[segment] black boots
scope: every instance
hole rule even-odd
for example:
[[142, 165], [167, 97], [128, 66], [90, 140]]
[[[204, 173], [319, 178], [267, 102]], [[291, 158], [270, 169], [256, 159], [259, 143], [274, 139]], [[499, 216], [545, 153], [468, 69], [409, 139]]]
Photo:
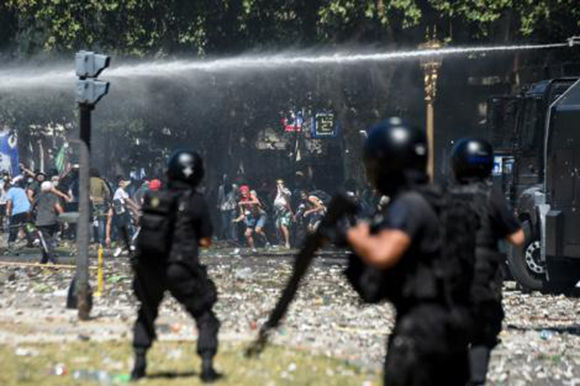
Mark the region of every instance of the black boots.
[[223, 374], [217, 373], [213, 367], [213, 355], [202, 355], [202, 367], [201, 378], [202, 382], [207, 383], [211, 383], [221, 378]]
[[[202, 369], [200, 379], [205, 383], [211, 383], [221, 378], [222, 378], [222, 374], [218, 373], [213, 367], [213, 355], [203, 355], [202, 358]], [[135, 360], [134, 367], [131, 373], [131, 380], [136, 381], [140, 379], [145, 377], [147, 364], [146, 359], [146, 350], [142, 349], [135, 349]]]
[[134, 367], [131, 373], [131, 381], [135, 381], [145, 377], [146, 373], [146, 368], [147, 364], [146, 359], [146, 350], [142, 349], [135, 349], [135, 362]]
[[477, 345], [471, 347], [469, 354], [470, 370], [471, 375], [471, 379], [469, 385], [474, 386], [485, 385], [486, 377], [490, 355], [490, 350], [487, 346], [481, 345]]

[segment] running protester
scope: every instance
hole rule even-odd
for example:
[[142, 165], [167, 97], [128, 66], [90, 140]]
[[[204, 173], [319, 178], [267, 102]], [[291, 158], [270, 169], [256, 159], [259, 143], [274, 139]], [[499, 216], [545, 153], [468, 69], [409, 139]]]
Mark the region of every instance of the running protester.
[[232, 222], [238, 222], [243, 220], [246, 227], [245, 235], [248, 245], [254, 252], [256, 251], [255, 247], [253, 234], [255, 233], [263, 238], [267, 246], [269, 244], [266, 236], [264, 232], [264, 228], [266, 221], [266, 213], [264, 210], [262, 205], [255, 192], [251, 191], [247, 185], [242, 185], [239, 190], [241, 195], [241, 198], [238, 204], [240, 211], [240, 216]]
[[321, 194], [317, 194], [317, 190], [309, 194], [306, 201], [307, 209], [304, 211], [303, 216], [307, 221], [307, 230], [312, 233], [316, 230], [325, 214], [327, 209], [326, 205], [321, 196]]
[[276, 181], [277, 187], [277, 193], [274, 201], [275, 217], [275, 221], [276, 227], [283, 236], [285, 248], [290, 249], [290, 230], [291, 224], [294, 218], [294, 215], [292, 211], [290, 202], [291, 194], [290, 190], [284, 186], [284, 182], [281, 178]]

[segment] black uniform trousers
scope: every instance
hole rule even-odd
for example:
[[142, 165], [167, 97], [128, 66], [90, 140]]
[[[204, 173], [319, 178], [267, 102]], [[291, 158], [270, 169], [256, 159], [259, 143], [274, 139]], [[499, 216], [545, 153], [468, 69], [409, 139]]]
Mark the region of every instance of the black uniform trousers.
[[476, 252], [476, 259], [474, 281], [472, 288], [472, 316], [473, 320], [472, 333], [473, 335], [471, 341], [472, 345], [484, 345], [491, 349], [497, 344], [497, 337], [501, 330], [504, 314], [502, 304], [502, 287], [503, 279], [501, 269], [501, 262], [502, 256], [496, 251], [486, 248], [477, 247]]
[[464, 320], [455, 320], [447, 308], [435, 303], [426, 303], [417, 305], [398, 315], [394, 329], [389, 339], [384, 374], [384, 384], [388, 386], [422, 386], [429, 385], [464, 386], [469, 378], [469, 370], [467, 348], [467, 331]]
[[205, 266], [192, 262], [178, 262], [174, 263], [156, 262], [148, 262], [141, 256], [136, 265], [133, 286], [137, 298], [141, 303], [134, 329], [134, 336], [133, 345], [135, 349], [148, 349], [152, 344], [156, 336], [154, 324], [165, 291], [168, 290], [175, 299], [183, 305], [191, 316], [195, 319], [199, 333], [197, 345], [197, 351], [199, 355], [216, 355], [218, 344], [217, 336], [220, 324], [212, 309], [213, 304], [217, 301], [217, 293], [215, 285], [212, 280], [208, 277]]

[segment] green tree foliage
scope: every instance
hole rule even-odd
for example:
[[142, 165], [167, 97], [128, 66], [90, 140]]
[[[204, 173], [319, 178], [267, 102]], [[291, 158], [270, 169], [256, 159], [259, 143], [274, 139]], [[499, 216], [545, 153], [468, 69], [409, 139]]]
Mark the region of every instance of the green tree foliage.
[[[233, 52], [259, 47], [267, 47], [327, 43], [393, 41], [408, 40], [407, 32], [415, 30], [424, 30], [424, 26], [439, 24], [442, 35], [449, 38], [453, 33], [451, 26], [455, 23], [457, 28], [467, 27], [470, 32], [469, 39], [488, 39], [499, 23], [508, 24], [512, 39], [527, 38], [564, 38], [577, 31], [580, 26], [580, 2], [575, 0], [347, 0], [133, 0], [8, 0], [0, 4], [0, 20], [6, 28], [2, 28], [3, 42], [14, 40], [23, 55], [39, 52], [69, 52], [81, 48], [97, 48], [121, 54], [139, 56], [161, 56], [177, 53], [195, 54]], [[417, 32], [411, 40], [421, 40], [422, 34]]]
[[[175, 56], [229, 55], [245, 52], [326, 46], [373, 45], [414, 47], [424, 39], [426, 27], [437, 26], [439, 37], [461, 44], [527, 41], [561, 41], [580, 30], [580, 1], [576, 0], [76, 0], [0, 0], [0, 56], [24, 59], [37, 55], [68, 55], [80, 49], [91, 49], [118, 56], [161, 58]], [[266, 81], [260, 78], [243, 80], [222, 75], [216, 79], [208, 78], [203, 90], [215, 90], [216, 95], [199, 95], [191, 88], [160, 84], [150, 86], [156, 93], [144, 93], [138, 98], [128, 96], [110, 107], [108, 97], [99, 105], [98, 126], [102, 135], [95, 135], [95, 141], [109, 141], [95, 145], [112, 150], [102, 156], [102, 162], [120, 162], [109, 169], [145, 159], [152, 161], [159, 159], [177, 141], [186, 142], [197, 133], [212, 132], [214, 136], [197, 136], [196, 140], [202, 148], [213, 149], [220, 143], [227, 142], [228, 159], [216, 151], [207, 155], [221, 165], [237, 158], [235, 153], [242, 137], [249, 143], [256, 134], [256, 127], [279, 124], [278, 111], [305, 106], [334, 109], [345, 127], [346, 143], [358, 143], [358, 130], [393, 108], [388, 91], [395, 72], [385, 66], [364, 67], [364, 75], [353, 76], [352, 67], [347, 76], [340, 68], [326, 69], [306, 75], [299, 72], [279, 75], [270, 89], [264, 90]], [[0, 120], [19, 130], [25, 137], [32, 124], [46, 124], [54, 120], [67, 123], [76, 121], [70, 97], [64, 96], [54, 103], [55, 98], [23, 98], [2, 96], [0, 102]], [[350, 156], [353, 165], [358, 164], [359, 156], [351, 151]], [[150, 94], [155, 95], [160, 100], [144, 101]]]

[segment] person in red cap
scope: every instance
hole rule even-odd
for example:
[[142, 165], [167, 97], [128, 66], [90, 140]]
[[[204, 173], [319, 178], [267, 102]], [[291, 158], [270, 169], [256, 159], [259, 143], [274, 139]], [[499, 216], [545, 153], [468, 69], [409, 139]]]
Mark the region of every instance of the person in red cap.
[[158, 179], [154, 179], [149, 182], [149, 186], [148, 186], [150, 191], [159, 191], [161, 188], [162, 184], [160, 180]]
[[238, 222], [243, 220], [246, 226], [245, 235], [248, 245], [253, 250], [251, 251], [256, 252], [253, 235], [255, 233], [261, 236], [264, 240], [266, 245], [270, 245], [264, 232], [264, 226], [266, 222], [266, 214], [259, 199], [254, 191], [251, 191], [248, 185], [242, 185], [239, 189], [241, 196], [241, 198], [238, 204], [240, 211], [240, 216], [233, 221]]

